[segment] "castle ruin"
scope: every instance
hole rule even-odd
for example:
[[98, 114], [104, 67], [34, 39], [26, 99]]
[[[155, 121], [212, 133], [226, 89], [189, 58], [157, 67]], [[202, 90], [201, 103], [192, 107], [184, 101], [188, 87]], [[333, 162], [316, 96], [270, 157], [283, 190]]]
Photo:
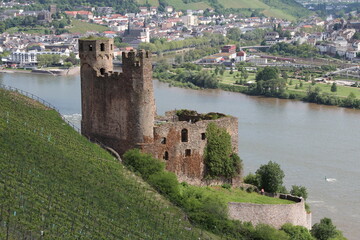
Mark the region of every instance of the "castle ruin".
[[[140, 148], [142, 152], [149, 153], [166, 163], [166, 169], [175, 173], [180, 181], [185, 181], [191, 184], [199, 185], [210, 184], [204, 180], [205, 168], [203, 155], [206, 145], [206, 130], [209, 123], [214, 122], [220, 127], [226, 128], [231, 137], [233, 151], [238, 153], [238, 123], [237, 118], [223, 115], [215, 120], [198, 118], [197, 116], [180, 117], [173, 111], [168, 113], [164, 116], [156, 116], [156, 110], [152, 79], [152, 65], [150, 53], [143, 51], [136, 52], [130, 51], [122, 54], [122, 72], [113, 72], [113, 52], [114, 44], [112, 39], [99, 38], [79, 39], [79, 52], [81, 63], [81, 89], [82, 117], [81, 126], [82, 134], [94, 141], [98, 141], [114, 149], [121, 155], [131, 148]], [[225, 180], [220, 179], [217, 183], [222, 184]]]

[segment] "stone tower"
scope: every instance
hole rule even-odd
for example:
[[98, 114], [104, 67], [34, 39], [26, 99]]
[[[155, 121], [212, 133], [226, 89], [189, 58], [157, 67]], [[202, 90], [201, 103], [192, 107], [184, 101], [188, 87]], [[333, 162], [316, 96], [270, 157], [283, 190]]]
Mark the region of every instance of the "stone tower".
[[144, 51], [136, 52], [132, 51], [122, 54], [123, 72], [113, 72], [113, 39], [100, 38], [96, 39], [79, 39], [79, 52], [81, 63], [82, 123], [81, 121], [82, 134], [93, 140], [99, 141], [104, 144], [114, 149], [121, 155], [127, 150], [144, 144], [153, 143], [153, 132], [155, 112], [155, 105], [153, 93], [152, 76], [152, 65], [149, 53]]

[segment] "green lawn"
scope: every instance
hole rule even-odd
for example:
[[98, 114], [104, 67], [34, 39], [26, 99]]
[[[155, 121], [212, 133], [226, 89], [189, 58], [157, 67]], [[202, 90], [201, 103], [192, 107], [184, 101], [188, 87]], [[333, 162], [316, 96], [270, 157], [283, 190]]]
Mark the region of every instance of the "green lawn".
[[71, 24], [72, 27], [68, 29], [71, 33], [87, 33], [85, 32], [90, 31], [103, 32], [109, 30], [109, 28], [108, 27], [96, 24], [94, 24], [75, 19], [72, 19]]
[[[133, 173], [128, 171], [119, 161], [97, 145], [92, 143], [76, 132], [62, 120], [58, 113], [44, 106], [37, 102], [18, 94], [0, 89], [0, 214], [0, 239], [147, 239], [199, 239], [201, 232], [187, 221], [184, 213], [165, 199]], [[45, 237], [41, 236], [41, 232], [45, 233]]]
[[221, 186], [215, 187], [204, 187], [188, 186], [184, 187], [182, 186], [181, 190], [184, 191], [187, 189], [192, 189], [190, 188], [196, 189], [201, 192], [206, 196], [215, 196], [219, 198], [221, 200], [226, 203], [229, 202], [243, 202], [247, 203], [266, 204], [290, 204], [294, 203], [294, 202], [287, 200], [286, 200], [264, 196], [257, 193], [248, 193], [239, 189], [230, 189], [230, 190], [220, 187]]
[[319, 87], [323, 93], [330, 93], [336, 95], [340, 97], [347, 97], [352, 91], [358, 99], [359, 97], [360, 99], [360, 88], [350, 87], [337, 85], [337, 92], [333, 93], [332, 91], [331, 93], [331, 85], [333, 84], [317, 83], [313, 86], [312, 86], [310, 82], [308, 82], [302, 81], [303, 85], [304, 86], [300, 89], [295, 89], [296, 84], [298, 84], [299, 87], [299, 80], [295, 80], [294, 78], [293, 83], [293, 85], [289, 85], [287, 86], [290, 91], [302, 92], [306, 93], [307, 90], [309, 86], [315, 87]]
[[[305, 94], [309, 86], [310, 85], [314, 87], [320, 87], [321, 91], [321, 92], [334, 94], [340, 97], [347, 97], [352, 91], [358, 99], [359, 97], [360, 99], [360, 88], [359, 88], [344, 86], [337, 85], [337, 92], [333, 93], [332, 91], [331, 93], [331, 84], [320, 83], [316, 83], [315, 86], [311, 85], [311, 82], [306, 82], [302, 80], [303, 86], [302, 88], [296, 89], [295, 88], [296, 84], [300, 85], [299, 80], [295, 79], [292, 79], [293, 84], [292, 85], [288, 84], [290, 83], [290, 79], [289, 77], [287, 86], [289, 91], [294, 92], [302, 92]], [[229, 70], [225, 71], [223, 76], [221, 76], [221, 83], [232, 85], [240, 78], [234, 78], [238, 72], [236, 69], [233, 74], [232, 73], [231, 75]], [[248, 81], [255, 81], [255, 78], [256, 74], [254, 73], [249, 72], [249, 76], [247, 80]]]

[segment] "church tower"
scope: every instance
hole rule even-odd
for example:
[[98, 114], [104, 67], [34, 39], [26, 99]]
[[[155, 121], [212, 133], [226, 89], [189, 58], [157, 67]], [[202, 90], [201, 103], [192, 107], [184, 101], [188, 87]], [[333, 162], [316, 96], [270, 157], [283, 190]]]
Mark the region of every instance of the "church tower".
[[113, 72], [113, 39], [100, 38], [94, 39], [79, 39], [79, 52], [81, 63], [82, 123], [81, 124], [82, 134], [88, 137], [92, 140], [98, 141], [114, 149], [121, 155], [126, 151], [144, 144], [152, 143], [155, 112], [155, 105], [152, 80], [152, 66], [150, 54], [144, 51], [123, 53], [122, 57], [123, 67], [123, 72]]

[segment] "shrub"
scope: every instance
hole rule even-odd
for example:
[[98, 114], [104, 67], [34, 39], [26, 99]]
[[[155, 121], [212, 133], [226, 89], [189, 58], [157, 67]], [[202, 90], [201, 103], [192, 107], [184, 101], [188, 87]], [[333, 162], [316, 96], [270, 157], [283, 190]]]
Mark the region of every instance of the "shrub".
[[161, 193], [169, 196], [170, 198], [176, 200], [179, 195], [179, 183], [175, 174], [171, 172], [163, 171], [151, 175], [148, 180], [151, 185]]
[[274, 162], [270, 161], [265, 165], [261, 165], [259, 169], [255, 172], [259, 177], [259, 183], [260, 183], [259, 187], [264, 189], [267, 192], [274, 193], [280, 190], [281, 186], [282, 188], [283, 179], [285, 175], [283, 171], [281, 169], [279, 164], [278, 164]]
[[252, 239], [265, 240], [290, 240], [290, 238], [285, 232], [276, 230], [276, 229], [268, 225], [262, 224], [258, 224], [255, 229], [256, 229], [256, 232], [254, 234], [254, 238]]
[[221, 187], [229, 190], [231, 189], [231, 184], [226, 183], [221, 186]]
[[259, 185], [259, 179], [257, 175], [255, 174], [249, 173], [244, 179], [243, 181], [245, 181], [243, 182], [249, 184], [259, 187], [260, 183]]
[[320, 220], [320, 223], [318, 223], [314, 224], [311, 230], [311, 233], [316, 239], [321, 240], [328, 240], [334, 238], [340, 238], [341, 240], [342, 234], [340, 231], [336, 230], [336, 225], [335, 227], [332, 223], [332, 220], [329, 218], [324, 218]]
[[306, 200], [308, 196], [307, 189], [305, 187], [301, 186], [293, 185], [291, 190], [290, 192], [292, 195], [304, 198]]
[[280, 230], [282, 230], [286, 233], [287, 233], [291, 240], [314, 240], [309, 231], [305, 227], [301, 226], [295, 226], [289, 223], [287, 223], [283, 225]]
[[160, 172], [164, 170], [164, 163], [163, 163], [157, 159], [153, 158], [150, 154], [145, 154], [140, 152], [139, 149], [134, 149], [127, 151], [123, 156], [123, 158], [124, 164], [128, 166], [132, 171], [139, 172], [143, 178], [143, 179], [148, 180], [149, 176]]

